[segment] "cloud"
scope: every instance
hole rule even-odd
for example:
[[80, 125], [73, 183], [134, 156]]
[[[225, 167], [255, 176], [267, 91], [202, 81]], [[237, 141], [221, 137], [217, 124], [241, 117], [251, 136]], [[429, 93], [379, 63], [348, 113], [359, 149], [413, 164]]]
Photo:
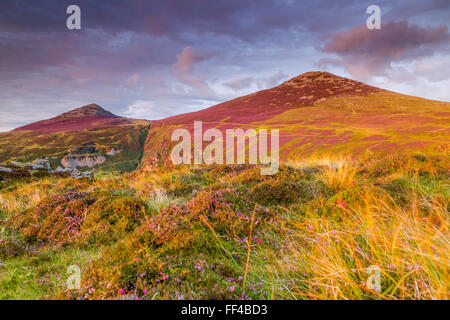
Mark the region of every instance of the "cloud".
[[133, 74], [133, 75], [129, 77], [126, 81], [126, 83], [132, 85], [136, 85], [138, 84], [141, 77], [139, 74]]
[[213, 53], [201, 53], [196, 51], [193, 47], [187, 46], [180, 53], [176, 55], [177, 62], [172, 65], [172, 71], [176, 78], [183, 83], [205, 94], [211, 94], [212, 90], [205, 81], [204, 77], [198, 76], [194, 76], [193, 72], [195, 65], [212, 57]]
[[[384, 75], [390, 69], [393, 62], [406, 61], [423, 57], [432, 56], [439, 47], [448, 45], [450, 39], [450, 35], [446, 26], [434, 27], [422, 27], [414, 24], [410, 24], [406, 21], [384, 23], [380, 30], [370, 30], [364, 26], [358, 26], [350, 30], [332, 35], [326, 37], [326, 43], [319, 50], [326, 53], [331, 53], [340, 57], [337, 61], [330, 60], [331, 64], [341, 63], [354, 76], [361, 78]], [[322, 59], [321, 62], [328, 62]]]
[[254, 83], [255, 79], [254, 77], [243, 77], [239, 78], [236, 78], [224, 83], [223, 82], [223, 86], [227, 87], [233, 90], [234, 91], [239, 91], [250, 88], [253, 83]]
[[271, 88], [280, 84], [282, 79], [287, 79], [289, 76], [282, 71], [280, 69], [279, 71], [267, 77], [255, 77], [251, 76], [247, 77], [242, 77], [231, 79], [230, 81], [222, 83], [223, 86], [228, 88], [235, 92], [240, 92], [244, 90], [251, 89], [259, 90]]
[[[204, 0], [182, 1], [176, 0], [154, 1], [114, 1], [76, 0], [81, 9], [82, 17], [82, 28], [101, 29], [109, 35], [124, 32], [143, 33], [154, 36], [165, 36], [173, 40], [178, 40], [189, 34], [208, 34], [223, 35], [247, 41], [252, 41], [258, 38], [265, 38], [269, 35], [278, 31], [285, 31], [291, 28], [299, 28], [299, 20], [305, 29], [318, 30], [326, 28], [322, 21], [329, 21], [330, 16], [335, 16], [333, 9], [340, 10], [343, 14], [353, 11], [352, 4], [358, 3], [358, 0], [347, 1], [348, 5], [344, 6], [331, 2], [327, 3], [322, 1], [314, 3], [309, 3], [298, 1], [274, 0], [246, 1], [238, 0], [216, 1]], [[40, 0], [37, 6], [19, 1], [0, 1], [0, 30], [18, 32], [52, 32], [56, 30], [65, 31], [66, 8], [71, 3], [66, 1]], [[354, 15], [335, 17], [335, 24], [342, 25]], [[311, 15], [310, 11], [315, 11], [316, 15]]]
[[167, 114], [167, 110], [165, 110], [159, 106], [153, 101], [147, 100], [136, 100], [131, 103], [127, 108], [127, 109], [124, 113], [124, 115], [130, 118], [145, 119], [152, 119], [152, 120], [164, 118]]
[[262, 80], [264, 82], [266, 87], [269, 88], [276, 86], [280, 84], [281, 80], [286, 80], [288, 77], [289, 76], [282, 71], [280, 69], [278, 72]]
[[439, 57], [432, 60], [422, 60], [414, 62], [414, 74], [418, 76], [426, 77], [430, 82], [438, 82], [450, 79], [450, 60], [448, 56], [446, 57]]
[[177, 61], [172, 68], [173, 72], [183, 81], [189, 82], [192, 76], [192, 72], [195, 64], [200, 62], [206, 60], [212, 56], [212, 53], [199, 53], [192, 47], [188, 46], [183, 48], [182, 52], [176, 55]]
[[219, 101], [214, 101], [191, 98], [187, 98], [180, 101], [173, 99], [161, 99], [158, 103], [152, 100], [136, 100], [126, 107], [126, 110], [122, 112], [123, 115], [130, 118], [153, 120], [157, 120], [176, 115], [181, 113], [178, 107], [180, 107], [186, 112], [191, 112], [200, 110], [211, 106], [212, 105], [219, 103]]

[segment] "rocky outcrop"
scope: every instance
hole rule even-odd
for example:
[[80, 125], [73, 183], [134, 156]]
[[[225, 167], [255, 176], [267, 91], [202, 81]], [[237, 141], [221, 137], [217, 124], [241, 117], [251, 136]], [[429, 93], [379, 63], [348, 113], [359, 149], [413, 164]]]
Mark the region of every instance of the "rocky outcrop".
[[92, 172], [88, 171], [86, 171], [82, 172], [76, 169], [71, 169], [70, 174], [70, 176], [77, 179], [82, 178], [86, 178], [91, 179], [93, 176]]
[[105, 157], [101, 155], [68, 155], [61, 160], [61, 164], [66, 168], [70, 168], [85, 167], [93, 168], [93, 167], [106, 161]]
[[53, 171], [56, 173], [68, 173], [71, 177], [76, 178], [84, 178], [82, 177], [88, 178], [92, 178], [92, 172], [88, 171], [86, 171], [82, 172], [76, 169], [68, 168], [63, 168], [59, 166]]
[[38, 159], [28, 164], [32, 169], [37, 170], [44, 170], [51, 171], [52, 169], [49, 160], [42, 159]]
[[63, 168], [59, 166], [54, 170], [53, 170], [49, 161], [45, 159], [39, 159], [29, 163], [25, 163], [14, 161], [10, 161], [4, 164], [2, 163], [0, 167], [0, 181], [6, 179], [12, 179], [22, 177], [26, 177], [48, 175], [56, 174], [64, 176], [69, 176], [77, 179], [82, 178], [87, 178], [91, 179], [93, 176], [92, 172], [88, 171], [82, 172], [74, 168]]
[[12, 173], [13, 171], [11, 168], [3, 167], [0, 166], [0, 172]]
[[19, 162], [15, 161], [10, 161], [1, 164], [0, 168], [0, 172], [2, 179], [0, 180], [8, 179], [12, 179], [22, 177], [27, 177], [36, 176], [44, 174], [44, 175], [48, 174], [52, 172], [51, 166], [49, 161], [44, 159], [39, 159], [32, 162], [26, 163]]
[[[93, 142], [88, 142], [80, 146], [71, 147], [68, 151], [68, 155], [61, 160], [61, 164], [66, 168], [88, 167], [92, 168], [107, 161], [105, 156], [113, 156], [121, 152], [121, 149], [116, 149], [112, 146], [109, 150], [104, 147], [99, 147]], [[101, 152], [102, 150], [102, 154], [98, 154]]]
[[99, 150], [95, 144], [94, 142], [89, 142], [79, 147], [74, 147], [70, 149], [69, 150], [69, 154], [72, 155], [82, 155], [91, 154], [99, 152]]

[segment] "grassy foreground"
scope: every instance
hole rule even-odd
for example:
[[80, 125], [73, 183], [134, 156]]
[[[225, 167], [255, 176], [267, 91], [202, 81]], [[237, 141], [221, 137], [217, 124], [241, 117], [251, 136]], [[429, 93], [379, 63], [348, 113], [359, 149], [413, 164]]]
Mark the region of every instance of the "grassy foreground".
[[[449, 299], [450, 238], [448, 233], [450, 185], [448, 156], [371, 156], [356, 162], [324, 158], [287, 162], [275, 176], [261, 176], [258, 166], [218, 166], [180, 167], [147, 173], [139, 172], [128, 174], [97, 174], [93, 181], [51, 177], [2, 182], [0, 193], [0, 299]], [[81, 270], [81, 289], [67, 290], [67, 267], [77, 265]], [[370, 266], [376, 266], [380, 269], [381, 290], [372, 290], [367, 287]]]

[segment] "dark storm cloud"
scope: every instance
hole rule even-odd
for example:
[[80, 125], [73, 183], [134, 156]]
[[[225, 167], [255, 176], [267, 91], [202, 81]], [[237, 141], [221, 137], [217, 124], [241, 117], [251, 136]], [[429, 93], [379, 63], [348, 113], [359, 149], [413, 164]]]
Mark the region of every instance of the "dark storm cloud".
[[248, 1], [235, 0], [219, 1], [202, 0], [180, 1], [172, 0], [150, 1], [145, 0], [127, 1], [119, 0], [99, 1], [89, 0], [67, 1], [38, 0], [32, 1], [11, 1], [5, 0], [0, 5], [0, 27], [3, 31], [24, 32], [54, 31], [65, 25], [65, 16], [61, 14], [71, 4], [78, 4], [82, 11], [84, 27], [96, 29], [100, 28], [109, 33], [128, 31], [177, 38], [181, 37], [183, 32], [212, 33], [227, 35], [249, 40], [265, 35], [275, 29], [285, 30], [294, 26], [311, 30], [326, 28], [320, 21], [327, 22], [323, 18], [335, 16], [333, 24], [342, 24], [349, 19], [348, 14], [353, 11], [352, 5], [358, 1], [337, 2], [323, 1], [316, 1], [310, 2], [281, 0], [277, 1], [270, 0]]

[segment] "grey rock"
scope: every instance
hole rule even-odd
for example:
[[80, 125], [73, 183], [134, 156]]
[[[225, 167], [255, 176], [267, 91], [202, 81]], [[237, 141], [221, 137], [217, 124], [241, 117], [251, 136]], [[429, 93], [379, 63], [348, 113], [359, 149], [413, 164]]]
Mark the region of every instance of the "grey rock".
[[52, 169], [49, 160], [43, 159], [38, 159], [29, 164], [30, 168], [31, 167], [35, 170], [44, 170], [51, 171]]

